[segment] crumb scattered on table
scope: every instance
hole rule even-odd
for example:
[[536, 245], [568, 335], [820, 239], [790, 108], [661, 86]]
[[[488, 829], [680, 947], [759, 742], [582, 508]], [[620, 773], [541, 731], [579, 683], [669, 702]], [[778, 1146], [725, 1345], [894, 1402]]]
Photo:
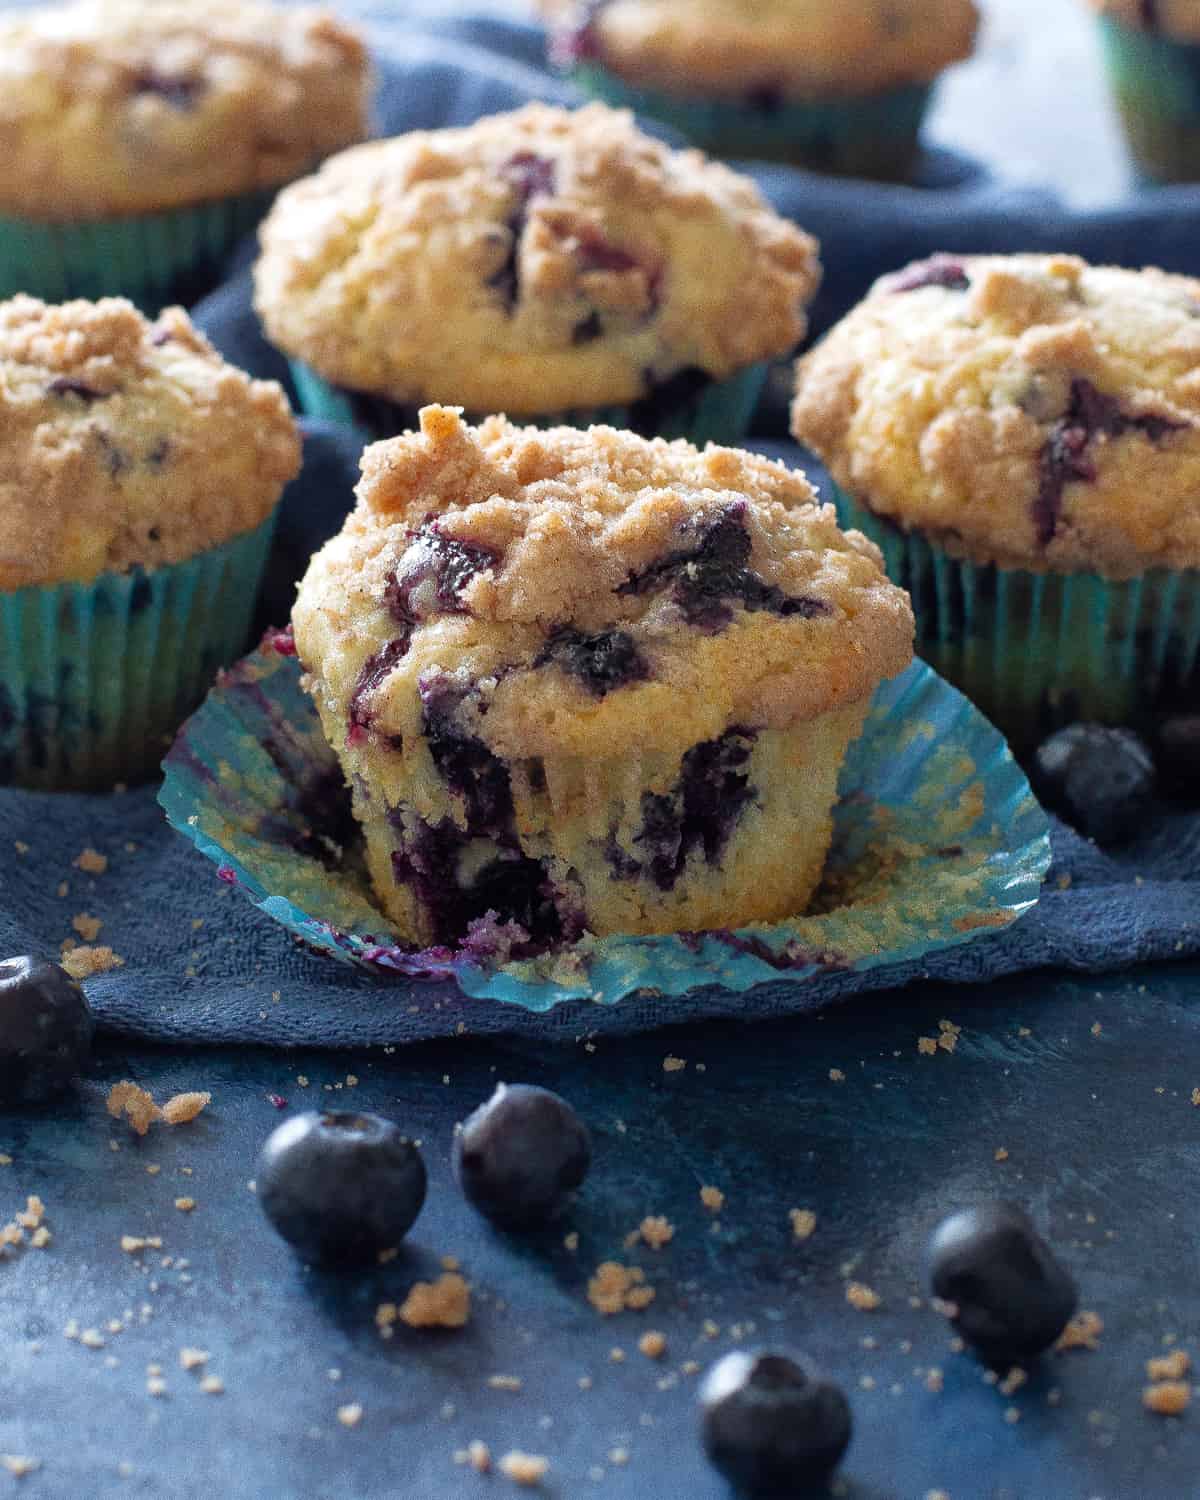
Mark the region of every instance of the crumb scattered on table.
[[660, 1359], [665, 1355], [667, 1348], [667, 1341], [664, 1334], [656, 1330], [652, 1330], [643, 1334], [639, 1340], [638, 1347], [640, 1352], [649, 1359]]
[[1188, 1382], [1180, 1380], [1168, 1380], [1147, 1387], [1143, 1392], [1142, 1401], [1146, 1409], [1157, 1414], [1173, 1416], [1182, 1414], [1190, 1404], [1191, 1387]]
[[662, 1068], [665, 1073], [672, 1073], [681, 1071], [686, 1069], [687, 1063], [685, 1059], [679, 1058], [672, 1055], [668, 1055], [663, 1059]]
[[1181, 1380], [1190, 1372], [1191, 1360], [1184, 1350], [1175, 1350], [1167, 1356], [1149, 1359], [1146, 1363], [1147, 1377], [1151, 1382]]
[[603, 1315], [612, 1315], [627, 1309], [640, 1309], [648, 1306], [655, 1296], [655, 1289], [645, 1285], [645, 1275], [640, 1268], [624, 1266], [617, 1262], [609, 1261], [601, 1264], [588, 1283], [587, 1296], [592, 1306]]
[[794, 1238], [800, 1241], [807, 1240], [815, 1231], [817, 1224], [817, 1217], [814, 1211], [809, 1209], [791, 1208], [788, 1214]]
[[725, 1202], [725, 1195], [720, 1189], [714, 1186], [707, 1185], [700, 1187], [700, 1199], [703, 1206], [716, 1214], [721, 1211]]
[[665, 1216], [646, 1216], [637, 1229], [637, 1236], [653, 1250], [659, 1250], [674, 1238], [674, 1228]]
[[60, 965], [73, 979], [80, 981], [124, 965], [124, 961], [110, 946], [102, 945], [95, 946], [77, 945], [64, 952], [60, 958]]
[[72, 862], [73, 866], [86, 873], [98, 875], [106, 872], [108, 865], [108, 858], [93, 848], [89, 846], [83, 849]]
[[361, 1423], [364, 1413], [362, 1405], [358, 1403], [350, 1403], [339, 1407], [336, 1414], [340, 1424], [349, 1429], [355, 1428]]
[[[468, 1322], [470, 1311], [470, 1293], [468, 1284], [460, 1273], [446, 1271], [435, 1283], [418, 1282], [412, 1287], [403, 1303], [396, 1311], [396, 1319], [413, 1328], [460, 1328]], [[376, 1321], [380, 1323], [380, 1312], [377, 1308]]]
[[869, 1311], [877, 1309], [882, 1304], [882, 1299], [878, 1293], [865, 1284], [852, 1280], [845, 1288], [845, 1298], [848, 1304], [860, 1311]]
[[1075, 1349], [1095, 1350], [1099, 1348], [1099, 1335], [1103, 1332], [1104, 1324], [1098, 1314], [1090, 1310], [1083, 1310], [1076, 1314], [1068, 1323], [1054, 1346], [1055, 1351], [1063, 1352]]
[[517, 1484], [531, 1487], [539, 1484], [549, 1469], [549, 1461], [544, 1457], [515, 1450], [502, 1456], [498, 1465], [502, 1473]]

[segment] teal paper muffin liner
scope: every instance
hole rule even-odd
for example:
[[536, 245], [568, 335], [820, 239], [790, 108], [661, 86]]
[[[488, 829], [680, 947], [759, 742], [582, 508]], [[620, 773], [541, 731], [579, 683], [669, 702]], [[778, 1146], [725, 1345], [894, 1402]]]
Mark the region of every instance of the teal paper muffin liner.
[[[701, 447], [708, 442], [729, 445], [746, 436], [766, 380], [769, 365], [762, 361], [724, 381], [708, 383], [697, 392], [650, 414], [648, 405], [596, 407], [534, 417], [514, 415], [512, 421], [541, 427], [607, 425], [671, 439], [684, 438]], [[288, 363], [302, 413], [357, 429], [367, 442], [418, 428], [418, 407], [395, 404], [385, 399], [333, 386], [304, 363], [294, 359]], [[469, 418], [478, 421], [480, 413]]]
[[151, 214], [61, 225], [0, 214], [0, 300], [22, 292], [52, 303], [78, 298], [96, 299], [105, 296], [126, 296], [151, 316], [172, 302], [191, 303], [219, 282], [226, 261], [240, 239], [258, 224], [276, 194], [273, 189]]
[[861, 530], [881, 547], [889, 577], [910, 593], [917, 622], [917, 651], [940, 673], [958, 686], [1003, 730], [1019, 753], [1031, 748], [1055, 729], [1080, 720], [1151, 727], [1158, 716], [1200, 706], [1200, 572], [1153, 571], [1130, 581], [1112, 581], [1086, 573], [1054, 574], [976, 565], [947, 555], [917, 532], [905, 532], [834, 487], [840, 524]]
[[149, 572], [109, 573], [88, 584], [70, 583], [0, 593], [0, 782], [51, 790], [109, 790], [115, 782], [130, 782], [152, 776], [172, 735], [210, 687], [217, 672], [244, 650], [275, 524], [274, 514], [256, 529], [187, 560]]
[[[166, 759], [160, 800], [170, 823], [218, 867], [216, 873], [311, 948], [392, 981], [455, 979], [463, 992], [535, 1014], [581, 998], [608, 1007], [627, 1001], [634, 1026], [686, 1019], [688, 1008], [668, 1001], [704, 987], [739, 992], [784, 979], [795, 1009], [803, 1009], [804, 981], [835, 971], [862, 971], [902, 963], [1004, 928], [1035, 903], [1050, 859], [1048, 822], [998, 732], [959, 694], [919, 661], [880, 689], [843, 769], [833, 845], [812, 915], [733, 931], [584, 939], [537, 959], [507, 964], [493, 934], [475, 932], [463, 949], [403, 949], [374, 904], [339, 767], [306, 694], [288, 635], [282, 635], [224, 675], [201, 709], [187, 722]], [[431, 1001], [418, 1026], [423, 1036], [454, 1028], [454, 1010]], [[420, 1011], [420, 996], [409, 987], [407, 1011]], [[773, 1014], [793, 1006], [773, 999]]]
[[1142, 175], [1156, 182], [1200, 181], [1200, 45], [1175, 39], [1164, 33], [1131, 27], [1110, 16], [1097, 17], [1107, 73], [1134, 160]]
[[588, 61], [571, 67], [569, 77], [589, 96], [669, 125], [693, 144], [715, 155], [789, 162], [819, 172], [896, 181], [907, 177], [916, 157], [920, 132], [933, 94], [933, 84], [914, 84], [876, 93], [842, 98], [750, 101], [712, 100], [632, 87], [604, 67]]

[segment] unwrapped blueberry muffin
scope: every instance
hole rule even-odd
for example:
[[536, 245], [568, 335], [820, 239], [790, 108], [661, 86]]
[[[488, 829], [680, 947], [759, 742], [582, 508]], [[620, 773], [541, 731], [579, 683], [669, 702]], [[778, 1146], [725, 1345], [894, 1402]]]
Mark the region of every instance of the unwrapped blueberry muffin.
[[936, 257], [888, 276], [799, 365], [792, 431], [824, 460], [837, 483], [843, 523], [859, 525], [883, 547], [891, 576], [913, 594], [920, 653], [974, 697], [1020, 747], [1070, 720], [1139, 721], [1200, 698], [1200, 281], [1151, 269], [1094, 268], [1068, 255]]
[[0, 19], [0, 282], [0, 296], [25, 291], [54, 299], [122, 292], [149, 304], [193, 289], [262, 213], [274, 189], [367, 133], [371, 69], [361, 38], [328, 13], [311, 8], [277, 8], [260, 0], [215, 0], [203, 6], [185, 0], [75, 0], [72, 4], [40, 7]]
[[149, 772], [161, 757], [164, 739], [203, 695], [217, 669], [235, 656], [245, 643], [280, 493], [299, 468], [300, 440], [281, 388], [275, 383], [254, 381], [225, 362], [177, 308], [152, 323], [119, 298], [54, 306], [20, 296], [0, 305], [0, 780], [56, 788], [108, 786]]
[[630, 115], [594, 105], [574, 113], [537, 104], [463, 128], [420, 132], [350, 150], [282, 194], [261, 230], [262, 254], [255, 271], [256, 304], [270, 338], [292, 358], [301, 400], [315, 414], [350, 419], [377, 436], [411, 427], [422, 401], [455, 402], [472, 412], [561, 420], [598, 415], [650, 434], [732, 439], [744, 433], [769, 359], [792, 351], [805, 331], [805, 308], [820, 279], [814, 241], [771, 209], [753, 182], [694, 152], [675, 152], [638, 131]]
[[697, 144], [718, 154], [782, 159], [822, 171], [887, 178], [904, 176], [915, 157], [919, 132], [936, 76], [972, 50], [978, 17], [973, 0], [739, 0], [539, 0], [550, 27], [550, 54], [590, 94], [669, 122]]
[[379, 903], [409, 942], [454, 943], [477, 921], [516, 922], [530, 944], [615, 932], [649, 933], [743, 924], [802, 912], [818, 882], [828, 845], [839, 769], [877, 685], [911, 661], [912, 618], [906, 596], [883, 577], [876, 549], [858, 533], [843, 534], [800, 474], [749, 453], [641, 438], [609, 428], [536, 430], [493, 418], [472, 429], [452, 409], [423, 409], [418, 432], [367, 449], [355, 512], [310, 565], [294, 609], [295, 644], [327, 736], [343, 762]]
[[1135, 161], [1145, 177], [1162, 182], [1200, 181], [1200, 0], [1090, 0], [1098, 18], [1108, 75]]

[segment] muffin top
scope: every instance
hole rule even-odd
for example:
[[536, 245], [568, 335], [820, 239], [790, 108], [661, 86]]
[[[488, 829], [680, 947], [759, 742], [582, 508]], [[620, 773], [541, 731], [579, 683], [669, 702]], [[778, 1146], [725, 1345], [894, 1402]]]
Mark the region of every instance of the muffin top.
[[573, 112], [536, 104], [462, 128], [416, 133], [350, 150], [283, 192], [261, 230], [263, 252], [255, 270], [256, 304], [272, 341], [334, 382], [403, 402], [454, 400], [470, 411], [539, 414], [634, 401], [685, 369], [719, 378], [794, 347], [805, 331], [804, 307], [819, 282], [815, 241], [772, 211], [753, 182], [694, 151], [674, 152], [636, 130], [631, 115], [595, 105]]
[[0, 305], [0, 590], [93, 579], [101, 573], [178, 562], [261, 524], [300, 465], [300, 440], [283, 393], [275, 382], [253, 381], [223, 360], [177, 307], [151, 324], [126, 300], [78, 301], [53, 307], [21, 295]]
[[6, 164], [0, 170], [0, 210], [52, 221], [84, 220], [161, 210], [278, 184], [311, 168], [320, 157], [366, 136], [371, 73], [362, 40], [328, 13], [312, 9], [281, 9], [247, 0], [77, 0], [0, 18], [0, 135]]
[[314, 560], [300, 589], [293, 616], [297, 648], [328, 721], [345, 723], [348, 740], [394, 744], [421, 732], [423, 708], [450, 700], [469, 709], [474, 734], [503, 759], [555, 756], [617, 757], [644, 750], [679, 753], [738, 724], [756, 729], [787, 726], [865, 697], [910, 661], [913, 624], [907, 595], [886, 580], [876, 548], [859, 533], [843, 534], [802, 475], [765, 459], [730, 449], [644, 439], [609, 428], [536, 430], [493, 417], [473, 429], [451, 408], [423, 409], [420, 430], [366, 449], [356, 511]]
[[1191, 42], [1200, 41], [1200, 0], [1089, 0], [1095, 9], [1116, 19], [1129, 26], [1152, 32], [1156, 31]]
[[907, 84], [926, 82], [971, 51], [979, 18], [972, 0], [789, 0], [539, 0], [552, 26], [551, 52], [560, 63], [595, 62], [610, 68], [628, 82], [678, 92], [757, 100], [846, 94], [859, 95]]
[[935, 257], [880, 279], [867, 298], [799, 363], [792, 431], [824, 460], [839, 483], [877, 514], [927, 534], [953, 555], [1037, 571], [1087, 571], [1122, 579], [1156, 567], [1200, 567], [1200, 281], [1151, 269], [1094, 268], [1068, 255]]

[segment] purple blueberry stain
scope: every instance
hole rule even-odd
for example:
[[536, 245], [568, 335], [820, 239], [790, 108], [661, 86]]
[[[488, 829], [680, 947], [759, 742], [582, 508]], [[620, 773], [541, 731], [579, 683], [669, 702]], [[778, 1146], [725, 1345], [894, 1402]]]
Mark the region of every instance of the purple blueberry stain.
[[50, 381], [46, 388], [48, 394], [58, 396], [75, 396], [89, 406], [96, 401], [107, 399], [113, 393], [101, 391], [81, 380], [60, 376]]
[[967, 291], [970, 286], [970, 280], [961, 259], [939, 253], [924, 261], [914, 264], [890, 279], [889, 291], [894, 294], [903, 293], [933, 286], [955, 291]]
[[783, 617], [815, 618], [830, 614], [829, 604], [808, 595], [793, 596], [761, 579], [748, 567], [753, 545], [746, 527], [746, 502], [737, 501], [713, 513], [683, 521], [678, 531], [685, 544], [619, 585], [618, 595], [638, 597], [669, 589], [688, 624], [705, 633], [716, 634], [731, 623], [735, 604], [750, 612], [767, 612]]
[[484, 742], [462, 725], [461, 712], [465, 704], [478, 695], [475, 686], [464, 686], [441, 672], [425, 673], [417, 684], [422, 704], [422, 729], [435, 767], [448, 788], [463, 799], [468, 831], [472, 835], [489, 836], [500, 842], [515, 842], [512, 827], [514, 809], [507, 767]]
[[552, 663], [580, 683], [591, 696], [602, 698], [613, 690], [648, 679], [650, 673], [649, 667], [632, 637], [626, 631], [614, 630], [586, 634], [567, 625], [553, 632], [534, 662], [535, 668]]
[[193, 108], [206, 88], [201, 80], [158, 73], [147, 69], [134, 78], [133, 92], [135, 96], [152, 96], [162, 99], [170, 108], [183, 113]]
[[533, 152], [521, 152], [513, 156], [501, 169], [502, 176], [511, 185], [515, 200], [505, 226], [509, 235], [509, 248], [504, 263], [486, 283], [499, 293], [506, 310], [512, 314], [520, 298], [520, 274], [519, 261], [521, 241], [527, 224], [530, 204], [536, 197], [553, 195], [555, 189], [556, 170], [554, 162]]
[[465, 613], [461, 593], [476, 576], [496, 567], [500, 559], [497, 551], [482, 545], [463, 541], [443, 534], [434, 518], [416, 531], [386, 586], [384, 602], [396, 622], [411, 628], [436, 608], [446, 613]]
[[1097, 473], [1089, 448], [1095, 437], [1115, 439], [1131, 431], [1143, 433], [1152, 444], [1191, 424], [1154, 414], [1131, 415], [1124, 412], [1115, 398], [1098, 390], [1090, 381], [1080, 377], [1072, 381], [1067, 412], [1055, 423], [1039, 455], [1037, 491], [1031, 509], [1038, 543], [1045, 548], [1055, 537], [1061, 520], [1063, 496], [1066, 485], [1074, 481], [1094, 483]]
[[733, 727], [718, 738], [693, 746], [683, 757], [678, 781], [668, 794], [644, 792], [641, 803], [641, 827], [632, 840], [642, 857], [633, 856], [620, 848], [613, 834], [606, 845], [606, 856], [616, 879], [647, 875], [663, 891], [672, 891], [691, 856], [699, 853], [710, 866], [719, 859], [737, 823], [757, 795], [746, 770], [757, 734], [747, 728]]
[[407, 634], [388, 641], [368, 658], [361, 669], [350, 698], [348, 714], [348, 728], [352, 744], [360, 744], [374, 717], [364, 700], [378, 688], [407, 653], [411, 638]]

